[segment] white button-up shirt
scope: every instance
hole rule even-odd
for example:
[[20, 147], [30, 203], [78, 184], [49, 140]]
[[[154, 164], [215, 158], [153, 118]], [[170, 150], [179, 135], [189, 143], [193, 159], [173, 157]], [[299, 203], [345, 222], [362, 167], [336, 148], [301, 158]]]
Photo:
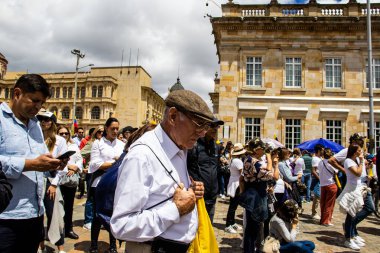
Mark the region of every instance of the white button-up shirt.
[[[111, 142], [103, 136], [100, 140], [95, 140], [92, 146], [91, 153], [91, 157], [89, 167], [89, 173], [93, 173], [99, 169], [103, 163], [108, 162], [113, 163], [122, 153], [124, 149], [125, 143], [117, 139]], [[97, 177], [94, 181], [91, 186], [95, 188], [102, 177]]]
[[[128, 153], [124, 159], [119, 169], [118, 181], [115, 194], [113, 215], [110, 222], [113, 235], [117, 238], [122, 240], [139, 242], [148, 241], [159, 236], [168, 239], [182, 242], [189, 243], [194, 239], [198, 226], [198, 219], [196, 207], [191, 213], [180, 217], [179, 212], [175, 204], [171, 199], [155, 207], [148, 210], [147, 209], [164, 200], [174, 195], [174, 191], [178, 186], [176, 182], [171, 178], [152, 151], [155, 153], [171, 174], [178, 183], [183, 183], [185, 187], [189, 187], [190, 181], [187, 170], [186, 160], [187, 152], [179, 149], [176, 145], [163, 130], [159, 124], [154, 130], [146, 133], [132, 145]], [[144, 145], [137, 145], [142, 143], [150, 146], [153, 150]]]

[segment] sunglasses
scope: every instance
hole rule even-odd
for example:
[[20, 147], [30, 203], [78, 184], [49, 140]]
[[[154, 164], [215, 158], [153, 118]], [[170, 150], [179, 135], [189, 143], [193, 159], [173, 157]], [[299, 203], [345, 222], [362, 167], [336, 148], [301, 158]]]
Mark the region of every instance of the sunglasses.
[[61, 136], [68, 135], [70, 134], [67, 132], [66, 132], [57, 133]]
[[53, 120], [52, 119], [48, 117], [39, 117], [39, 119], [42, 123], [42, 121], [48, 122]]
[[97, 131], [97, 135], [99, 133], [103, 133], [103, 131]]

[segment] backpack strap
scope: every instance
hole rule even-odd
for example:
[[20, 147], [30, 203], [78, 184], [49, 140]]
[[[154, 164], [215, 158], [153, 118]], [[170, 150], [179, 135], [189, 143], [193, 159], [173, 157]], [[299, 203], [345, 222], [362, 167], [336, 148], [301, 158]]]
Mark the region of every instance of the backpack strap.
[[[172, 179], [179, 188], [179, 184], [172, 175], [172, 172], [174, 171], [167, 169], [167, 168], [163, 163], [161, 160], [149, 145], [142, 143], [141, 143], [134, 145], [132, 148], [136, 146], [138, 146], [142, 145], [148, 147], [155, 156], [160, 163], [163, 167], [167, 173]], [[153, 208], [173, 198], [173, 196], [171, 196], [155, 204], [154, 205], [147, 208], [144, 210], [148, 210]]]

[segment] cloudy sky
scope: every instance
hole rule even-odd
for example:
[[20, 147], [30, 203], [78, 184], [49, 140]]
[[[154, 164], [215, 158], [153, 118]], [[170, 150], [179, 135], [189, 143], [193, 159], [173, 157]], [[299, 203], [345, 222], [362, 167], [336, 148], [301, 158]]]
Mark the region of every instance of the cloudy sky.
[[[73, 49], [79, 49], [87, 55], [81, 62], [81, 66], [92, 63], [96, 66], [120, 66], [122, 53], [124, 48], [124, 65], [128, 65], [131, 51], [131, 65], [136, 65], [138, 48], [140, 53], [138, 63], [145, 68], [152, 77], [153, 88], [162, 96], [166, 96], [168, 87], [175, 83], [179, 70], [181, 81], [185, 88], [193, 90], [209, 101], [208, 93], [212, 91], [214, 75], [219, 69], [211, 26], [208, 18], [203, 18], [207, 13], [216, 16], [222, 15], [219, 6], [228, 0], [209, 0], [206, 8], [206, 0], [54, 0], [1, 0], [0, 11], [0, 51], [9, 60], [8, 71], [27, 71], [36, 73], [75, 71], [76, 57], [69, 52]], [[235, 0], [235, 3], [245, 4], [249, 3], [260, 4], [267, 4], [271, 0]], [[303, 3], [309, 0], [280, 0], [279, 3]], [[332, 3], [336, 0], [319, 0], [320, 3]], [[349, 1], [342, 0], [341, 4]]]

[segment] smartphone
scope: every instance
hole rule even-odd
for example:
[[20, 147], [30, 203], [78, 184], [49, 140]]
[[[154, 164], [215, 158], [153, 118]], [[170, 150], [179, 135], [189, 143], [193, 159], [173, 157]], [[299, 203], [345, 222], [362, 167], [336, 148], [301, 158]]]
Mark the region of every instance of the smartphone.
[[70, 157], [72, 155], [76, 153], [76, 151], [67, 151], [67, 152], [57, 157], [57, 159], [66, 159]]

